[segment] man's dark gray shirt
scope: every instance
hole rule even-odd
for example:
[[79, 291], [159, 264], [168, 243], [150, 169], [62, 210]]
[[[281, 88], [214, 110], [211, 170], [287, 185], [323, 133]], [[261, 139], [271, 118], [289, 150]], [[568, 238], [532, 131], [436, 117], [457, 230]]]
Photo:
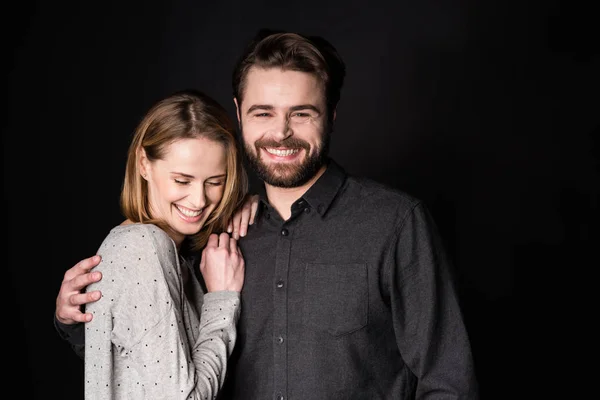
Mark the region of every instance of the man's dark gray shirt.
[[[270, 205], [263, 193], [256, 221], [239, 243], [246, 263], [245, 282], [242, 291], [242, 309], [238, 327], [238, 341], [229, 362], [227, 379], [220, 399], [251, 400], [376, 399], [478, 399], [478, 389], [470, 345], [452, 275], [452, 269], [441, 239], [429, 212], [422, 202], [403, 192], [366, 179], [348, 176], [335, 161], [330, 160], [327, 170], [309, 190], [292, 205], [292, 217], [285, 222]], [[75, 342], [72, 334], [67, 340]]]
[[223, 399], [302, 399], [469, 399], [478, 398], [471, 350], [453, 281], [450, 264], [431, 216], [422, 202], [404, 193], [371, 181], [348, 176], [332, 159], [325, 173], [292, 207], [292, 216], [285, 222], [263, 196], [257, 221], [239, 243], [247, 264], [237, 342], [229, 364]]

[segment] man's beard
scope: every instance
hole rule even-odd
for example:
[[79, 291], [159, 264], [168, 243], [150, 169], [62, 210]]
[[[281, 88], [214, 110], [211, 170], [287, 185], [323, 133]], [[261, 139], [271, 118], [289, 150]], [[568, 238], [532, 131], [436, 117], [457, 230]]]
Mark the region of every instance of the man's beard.
[[[244, 142], [244, 150], [246, 158], [249, 164], [259, 178], [266, 183], [273, 186], [283, 188], [293, 188], [301, 186], [314, 177], [327, 160], [330, 141], [330, 131], [326, 128], [322, 140], [311, 155], [309, 144], [292, 136], [280, 142], [266, 139], [255, 142], [254, 145]], [[264, 162], [260, 158], [260, 150], [265, 147], [285, 147], [289, 149], [304, 149], [306, 156], [300, 164], [274, 163], [270, 165]]]

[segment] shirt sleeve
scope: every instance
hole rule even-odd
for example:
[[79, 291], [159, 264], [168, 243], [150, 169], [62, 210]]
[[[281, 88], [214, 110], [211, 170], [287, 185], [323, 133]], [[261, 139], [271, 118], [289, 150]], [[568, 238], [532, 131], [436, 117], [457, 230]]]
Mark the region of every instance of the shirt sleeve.
[[102, 256], [102, 262], [97, 267], [103, 274], [103, 279], [89, 290], [102, 290], [102, 300], [90, 304], [88, 310], [94, 314], [93, 320], [86, 324], [85, 340], [86, 344], [85, 356], [86, 392], [90, 399], [117, 392], [134, 380], [136, 385], [141, 385], [145, 397], [155, 399], [214, 399], [223, 384], [227, 359], [235, 341], [235, 328], [239, 311], [239, 294], [235, 292], [222, 292], [204, 295], [204, 305], [201, 316], [198, 338], [194, 341], [189, 316], [184, 309], [193, 305], [186, 300], [176, 250], [170, 240], [150, 235], [140, 239], [140, 233], [136, 232], [115, 238], [107, 238], [99, 252]]
[[83, 323], [68, 324], [64, 324], [59, 321], [54, 314], [54, 326], [57, 332], [62, 339], [68, 342], [72, 349], [79, 358], [84, 359], [85, 337]]
[[395, 242], [393, 267], [389, 269], [391, 286], [391, 303], [397, 344], [403, 358], [417, 378], [416, 398], [429, 400], [438, 399], [463, 399], [474, 400], [478, 399], [478, 389], [468, 335], [465, 327], [453, 278], [450, 262], [431, 216], [423, 204], [419, 202], [401, 221]]

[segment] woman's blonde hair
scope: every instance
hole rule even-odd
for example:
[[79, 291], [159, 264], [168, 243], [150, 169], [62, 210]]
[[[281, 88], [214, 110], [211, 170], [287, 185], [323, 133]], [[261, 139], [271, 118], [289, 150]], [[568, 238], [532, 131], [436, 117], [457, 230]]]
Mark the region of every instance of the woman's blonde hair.
[[141, 177], [139, 158], [142, 148], [149, 161], [160, 160], [164, 156], [167, 146], [177, 140], [193, 138], [205, 138], [222, 144], [226, 152], [227, 166], [227, 175], [222, 199], [219, 204], [209, 216], [200, 232], [185, 239], [186, 248], [193, 251], [203, 249], [211, 233], [224, 231], [229, 220], [238, 206], [243, 202], [248, 186], [247, 176], [242, 164], [240, 154], [235, 137], [235, 126], [225, 110], [218, 102], [201, 92], [193, 90], [185, 90], [174, 94], [156, 103], [145, 115], [136, 129], [128, 151], [125, 175], [120, 200], [121, 210], [124, 216], [133, 222], [155, 224], [166, 231], [170, 229], [164, 221], [154, 218], [151, 214], [148, 199], [148, 188], [146, 180]]

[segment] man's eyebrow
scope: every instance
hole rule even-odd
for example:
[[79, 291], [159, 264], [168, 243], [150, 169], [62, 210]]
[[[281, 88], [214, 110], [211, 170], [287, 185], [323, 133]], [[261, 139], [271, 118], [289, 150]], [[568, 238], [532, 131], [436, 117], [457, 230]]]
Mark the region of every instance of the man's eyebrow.
[[290, 111], [293, 112], [293, 111], [306, 110], [311, 110], [319, 114], [321, 113], [321, 110], [315, 106], [311, 104], [306, 104], [302, 105], [299, 105], [291, 107], [290, 106]]
[[[311, 104], [301, 104], [303, 105], [298, 105], [290, 107], [289, 111], [291, 112], [303, 110], [311, 110], [321, 115], [321, 110], [315, 106]], [[262, 110], [271, 111], [275, 108], [271, 105], [256, 104], [258, 105], [252, 105], [246, 112], [247, 115], [257, 110]]]
[[246, 112], [246, 114], [248, 114], [256, 110], [273, 110], [274, 108], [273, 106], [269, 105], [263, 105], [259, 104], [257, 105], [252, 105]]

